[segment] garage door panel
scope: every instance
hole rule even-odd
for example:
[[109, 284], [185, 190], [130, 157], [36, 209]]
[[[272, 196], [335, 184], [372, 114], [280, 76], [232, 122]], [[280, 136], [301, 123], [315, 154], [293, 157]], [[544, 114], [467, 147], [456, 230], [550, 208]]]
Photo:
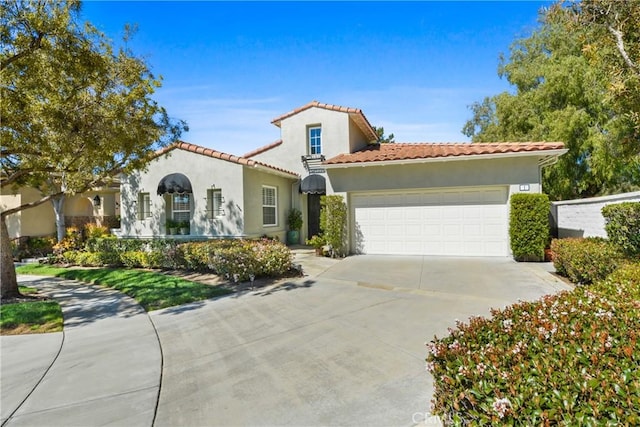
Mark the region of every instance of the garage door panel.
[[363, 253], [378, 254], [418, 254], [441, 255], [504, 256], [508, 254], [507, 224], [507, 191], [505, 187], [484, 189], [478, 188], [440, 191], [428, 190], [417, 192], [405, 192], [392, 194], [354, 195], [351, 199], [354, 211], [356, 245]]

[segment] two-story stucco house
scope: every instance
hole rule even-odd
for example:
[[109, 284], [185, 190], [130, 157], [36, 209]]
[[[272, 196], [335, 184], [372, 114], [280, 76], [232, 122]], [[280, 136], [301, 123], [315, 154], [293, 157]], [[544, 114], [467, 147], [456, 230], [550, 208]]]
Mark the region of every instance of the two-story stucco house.
[[428, 144], [403, 143], [377, 144], [375, 131], [361, 110], [313, 102], [272, 120], [281, 130], [281, 139], [240, 157], [187, 143], [179, 142], [159, 152], [146, 171], [123, 177], [122, 188], [122, 237], [162, 237], [168, 234], [167, 220], [186, 221], [189, 225], [188, 236], [206, 238], [275, 236], [284, 241], [286, 231], [286, 215], [291, 207], [301, 209], [305, 223], [301, 233], [301, 241], [319, 232], [320, 196], [324, 194], [342, 194], [348, 207], [348, 245], [350, 253], [488, 256], [505, 256], [509, 254], [508, 225], [508, 200], [512, 194], [520, 192], [541, 192], [541, 169], [566, 151], [562, 143]]

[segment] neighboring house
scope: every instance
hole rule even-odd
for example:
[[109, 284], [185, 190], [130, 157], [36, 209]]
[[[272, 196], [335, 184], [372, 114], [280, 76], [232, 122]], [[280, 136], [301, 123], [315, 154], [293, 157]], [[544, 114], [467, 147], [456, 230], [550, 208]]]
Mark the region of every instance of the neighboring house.
[[[111, 185], [88, 191], [84, 193], [66, 197], [63, 205], [66, 226], [82, 226], [88, 223], [94, 223], [111, 228], [118, 227], [120, 211], [120, 184], [117, 180]], [[35, 207], [23, 210], [7, 217], [7, 224], [9, 235], [11, 239], [22, 237], [35, 237], [55, 235], [56, 229], [54, 211], [51, 202], [46, 202]], [[43, 197], [38, 190], [28, 187], [18, 188], [14, 193], [12, 189], [6, 189], [0, 196], [0, 210], [4, 211], [18, 206], [39, 200]]]
[[147, 170], [122, 178], [122, 237], [158, 237], [167, 235], [167, 219], [188, 221], [190, 238], [275, 236], [284, 241], [286, 213], [292, 207], [302, 210], [304, 222], [301, 240], [319, 232], [320, 198], [322, 194], [342, 194], [348, 206], [348, 248], [351, 253], [492, 256], [509, 255], [508, 226], [508, 200], [512, 194], [520, 192], [541, 193], [541, 168], [567, 151], [561, 143], [431, 144], [377, 144], [374, 130], [361, 110], [320, 103], [314, 101], [271, 121], [282, 130], [280, 140], [239, 157], [191, 144], [180, 142], [160, 151]]

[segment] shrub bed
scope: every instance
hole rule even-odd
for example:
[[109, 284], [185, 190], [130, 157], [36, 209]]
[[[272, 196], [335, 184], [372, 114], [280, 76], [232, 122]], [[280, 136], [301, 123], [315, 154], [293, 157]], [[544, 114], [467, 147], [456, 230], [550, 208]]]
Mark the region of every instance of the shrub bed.
[[615, 246], [606, 240], [601, 238], [566, 238], [566, 239], [554, 239], [551, 244], [551, 249], [553, 253], [553, 263], [557, 273], [569, 278], [573, 283], [580, 284], [590, 284], [605, 278], [617, 268], [622, 262], [622, 256]]
[[292, 267], [293, 254], [284, 244], [270, 239], [250, 240], [230, 239], [180, 243], [174, 240], [152, 240], [148, 241], [133, 239], [99, 238], [87, 243], [84, 250], [69, 250], [54, 258], [54, 262], [63, 262], [67, 264], [85, 266], [108, 266], [115, 267], [180, 269], [214, 273], [235, 281], [247, 281], [252, 277], [277, 277], [286, 274]]
[[545, 297], [538, 301], [518, 303], [503, 310], [493, 310], [491, 319], [473, 318], [467, 323], [459, 323], [449, 336], [428, 342], [427, 370], [433, 374], [435, 389], [432, 412], [439, 415], [446, 425], [482, 425], [486, 424], [517, 425], [640, 425], [640, 377], [637, 373], [640, 358], [640, 264], [623, 266], [605, 280], [590, 287], [578, 287], [571, 291]]

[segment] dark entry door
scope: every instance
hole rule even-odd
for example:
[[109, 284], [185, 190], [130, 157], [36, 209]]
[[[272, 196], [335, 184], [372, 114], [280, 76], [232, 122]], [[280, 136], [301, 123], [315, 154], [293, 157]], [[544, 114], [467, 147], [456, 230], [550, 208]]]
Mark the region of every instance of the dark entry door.
[[309, 238], [320, 233], [320, 199], [321, 195], [317, 194], [307, 194], [308, 200], [307, 199], [308, 214], [307, 223], [308, 225], [308, 236]]

